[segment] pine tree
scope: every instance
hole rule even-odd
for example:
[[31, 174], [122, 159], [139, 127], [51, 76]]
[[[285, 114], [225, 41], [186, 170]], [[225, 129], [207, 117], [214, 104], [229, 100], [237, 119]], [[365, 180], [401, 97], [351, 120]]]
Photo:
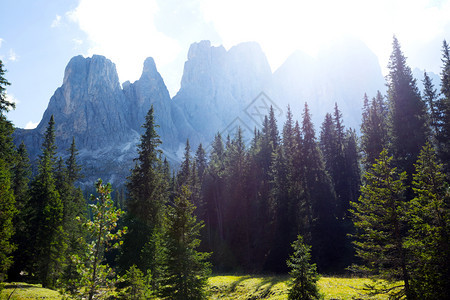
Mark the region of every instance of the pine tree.
[[15, 246], [11, 241], [11, 237], [14, 235], [13, 218], [16, 213], [14, 193], [11, 188], [11, 182], [9, 169], [7, 164], [0, 157], [0, 292], [2, 288], [2, 284], [6, 278], [6, 274], [13, 261], [11, 254], [15, 250]]
[[17, 250], [13, 253], [14, 259], [14, 263], [9, 271], [8, 277], [12, 280], [18, 281], [20, 276], [20, 272], [26, 269], [27, 262], [31, 260], [29, 243], [34, 230], [30, 226], [29, 221], [32, 214], [32, 210], [30, 206], [30, 197], [29, 182], [31, 174], [31, 168], [27, 151], [23, 141], [17, 150], [17, 158], [12, 170], [12, 175], [11, 188], [13, 189], [16, 202], [16, 206], [17, 214], [13, 221], [14, 226], [16, 231], [13, 237], [13, 241], [17, 246]]
[[195, 156], [195, 160], [197, 167], [197, 171], [200, 182], [202, 182], [204, 177], [207, 166], [207, 162], [206, 153], [201, 143], [200, 143], [196, 151]]
[[438, 120], [439, 114], [437, 104], [438, 97], [437, 90], [435, 89], [431, 79], [425, 71], [424, 76], [423, 82], [424, 88], [423, 95], [423, 99], [427, 105], [429, 116], [429, 126], [431, 130], [431, 139], [435, 145], [436, 143], [437, 145], [436, 138], [439, 130], [438, 125]]
[[37, 275], [39, 280], [44, 287], [53, 287], [62, 272], [62, 266], [66, 245], [64, 241], [63, 218], [64, 208], [59, 193], [56, 188], [55, 177], [54, 173], [56, 165], [55, 123], [52, 115], [46, 130], [42, 147], [42, 154], [39, 161], [38, 172], [32, 183], [31, 196], [31, 204], [35, 212], [34, 221], [34, 226], [36, 234], [36, 238], [33, 245], [34, 249], [33, 255], [35, 259], [35, 263], [33, 266], [34, 271]]
[[229, 246], [233, 249], [233, 253], [238, 263], [244, 268], [248, 268], [251, 264], [250, 241], [250, 228], [249, 224], [250, 214], [250, 204], [247, 190], [248, 160], [241, 127], [239, 127], [226, 152], [225, 178], [226, 180], [226, 196], [224, 205], [225, 239]]
[[209, 265], [206, 261], [210, 254], [196, 251], [200, 244], [200, 231], [203, 226], [203, 222], [197, 220], [194, 214], [195, 206], [189, 201], [190, 193], [187, 187], [183, 186], [179, 195], [175, 199], [173, 206], [169, 208], [167, 217], [168, 227], [167, 235], [166, 239], [167, 243], [167, 249], [165, 266], [166, 270], [163, 282], [162, 295], [168, 299], [178, 299], [182, 300], [197, 299], [206, 299], [205, 289], [207, 284], [207, 277], [210, 273], [210, 269]]
[[416, 295], [420, 295], [420, 299], [445, 299], [450, 293], [450, 287], [448, 283], [448, 277], [450, 273], [448, 262], [450, 258], [450, 247], [449, 242], [450, 230], [448, 225], [450, 220], [449, 199], [449, 187], [445, 180], [445, 176], [442, 172], [442, 166], [436, 163], [437, 159], [435, 151], [428, 143], [422, 150], [415, 165], [416, 171], [414, 175], [413, 184], [414, 190], [416, 197], [409, 202], [409, 232], [407, 245], [413, 260], [411, 269], [412, 274], [411, 286]]
[[366, 94], [364, 97], [364, 104], [361, 128], [361, 150], [363, 154], [362, 161], [365, 170], [368, 170], [375, 163], [381, 152], [384, 149], [388, 146], [387, 117], [387, 108], [383, 97], [378, 90], [376, 97], [374, 97], [370, 103]]
[[121, 280], [121, 286], [119, 295], [118, 299], [129, 300], [139, 300], [154, 299], [153, 294], [150, 288], [151, 278], [151, 273], [144, 275], [142, 271], [138, 269], [134, 264], [126, 273]]
[[438, 100], [438, 104], [439, 116], [437, 121], [438, 125], [438, 130], [437, 135], [439, 155], [444, 167], [444, 171], [447, 176], [450, 176], [450, 48], [447, 42], [444, 39], [442, 50], [442, 62], [443, 64], [441, 74], [441, 91], [442, 97]]
[[304, 196], [304, 202], [301, 214], [305, 215], [308, 220], [306, 234], [311, 235], [312, 252], [313, 258], [317, 263], [320, 271], [333, 267], [332, 262], [336, 260], [338, 254], [328, 247], [329, 243], [335, 239], [334, 230], [336, 223], [334, 216], [334, 209], [336, 206], [335, 196], [331, 180], [325, 169], [322, 155], [316, 140], [314, 127], [311, 120], [311, 117], [307, 103], [305, 103], [302, 126], [302, 132], [303, 136], [302, 143], [301, 159]]
[[13, 261], [11, 254], [16, 246], [11, 242], [11, 238], [14, 233], [13, 219], [16, 213], [15, 199], [11, 185], [12, 175], [11, 170], [15, 162], [16, 155], [12, 141], [12, 136], [14, 129], [12, 123], [6, 119], [5, 113], [14, 107], [14, 103], [10, 103], [6, 98], [6, 87], [11, 84], [4, 78], [5, 68], [4, 70], [3, 63], [0, 59], [0, 291], [2, 282], [6, 279], [6, 273]]
[[310, 251], [311, 247], [305, 244], [301, 235], [300, 234], [292, 244], [294, 251], [287, 262], [287, 264], [291, 269], [290, 273], [291, 279], [288, 295], [288, 299], [302, 300], [323, 299], [323, 297], [319, 292], [317, 282], [319, 279], [315, 264], [310, 264], [311, 256]]
[[193, 165], [190, 149], [189, 139], [187, 139], [186, 142], [184, 156], [183, 160], [180, 167], [180, 170], [177, 176], [177, 183], [179, 187], [186, 185], [186, 186], [191, 187], [192, 183], [191, 181], [192, 169], [192, 163]]
[[[155, 285], [159, 275], [155, 261], [155, 255], [160, 251], [155, 247], [160, 244], [156, 242], [163, 225], [164, 207], [167, 201], [168, 184], [165, 168], [160, 156], [162, 152], [159, 148], [161, 141], [156, 131], [157, 126], [155, 123], [153, 105], [148, 112], [143, 127], [145, 131], [138, 146], [138, 156], [135, 160], [136, 164], [127, 182], [127, 188], [129, 193], [126, 204], [127, 210], [127, 214], [125, 223], [129, 229], [127, 234], [124, 238], [124, 244], [119, 262], [123, 271], [125, 271], [135, 264], [143, 273], [150, 269]], [[155, 244], [150, 243], [155, 240]]]
[[77, 275], [76, 266], [70, 258], [70, 255], [80, 254], [85, 252], [83, 240], [85, 235], [85, 231], [82, 227], [82, 222], [78, 221], [86, 219], [86, 203], [81, 188], [77, 188], [74, 183], [81, 178], [81, 167], [77, 161], [78, 151], [75, 144], [75, 139], [73, 138], [71, 145], [68, 151], [69, 155], [65, 163], [61, 158], [58, 162], [57, 170], [55, 176], [57, 189], [62, 199], [64, 208], [63, 217], [63, 229], [65, 233], [65, 242], [67, 245], [67, 251], [64, 274], [62, 280], [69, 281], [73, 281]]
[[4, 65], [1, 59], [0, 60], [0, 111], [3, 115], [3, 113], [15, 108], [15, 103], [13, 103], [9, 102], [6, 98], [6, 87], [10, 85], [10, 84], [4, 76], [6, 69], [4, 69]]
[[399, 296], [403, 295], [412, 300], [413, 296], [410, 286], [410, 278], [409, 263], [405, 246], [406, 218], [405, 195], [406, 187], [404, 183], [406, 179], [406, 172], [398, 174], [396, 168], [392, 167], [392, 157], [388, 157], [387, 151], [383, 149], [377, 162], [365, 175], [366, 183], [361, 188], [361, 196], [357, 202], [352, 202], [354, 223], [357, 230], [355, 243], [357, 255], [367, 264], [360, 269], [389, 280], [402, 280], [404, 284], [398, 285], [395, 294]]
[[422, 100], [414, 78], [410, 68], [406, 63], [406, 59], [401, 50], [400, 45], [395, 35], [393, 41], [393, 51], [390, 57], [389, 65], [388, 86], [389, 116], [389, 134], [391, 141], [391, 151], [400, 170], [407, 171], [408, 177], [412, 174], [414, 167], [413, 165], [416, 160], [421, 148], [425, 143], [427, 139], [426, 108], [425, 104]]

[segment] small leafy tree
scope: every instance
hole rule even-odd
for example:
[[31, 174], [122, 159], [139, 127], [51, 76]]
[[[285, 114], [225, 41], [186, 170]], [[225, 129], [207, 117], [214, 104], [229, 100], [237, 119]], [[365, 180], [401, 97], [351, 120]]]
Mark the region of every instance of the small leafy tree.
[[100, 178], [95, 184], [98, 197], [91, 196], [91, 201], [95, 203], [90, 205], [92, 212], [92, 220], [87, 221], [84, 225], [89, 233], [89, 242], [87, 246], [87, 251], [83, 258], [75, 254], [72, 258], [78, 266], [78, 270], [80, 277], [72, 284], [77, 287], [74, 292], [76, 297], [80, 299], [103, 299], [115, 284], [114, 271], [109, 265], [104, 263], [104, 256], [106, 251], [120, 246], [122, 242], [120, 240], [126, 229], [117, 230], [117, 223], [119, 218], [122, 214], [121, 210], [115, 208], [110, 195], [111, 191], [111, 186], [108, 182], [105, 186]]
[[301, 235], [298, 235], [297, 240], [292, 243], [292, 248], [294, 249], [294, 253], [290, 257], [287, 262], [288, 267], [291, 268], [290, 274], [291, 278], [289, 293], [288, 295], [288, 299], [302, 300], [321, 299], [324, 297], [319, 292], [317, 281], [320, 279], [316, 269], [316, 265], [310, 263], [311, 257], [310, 250], [311, 252], [311, 247], [305, 244]]

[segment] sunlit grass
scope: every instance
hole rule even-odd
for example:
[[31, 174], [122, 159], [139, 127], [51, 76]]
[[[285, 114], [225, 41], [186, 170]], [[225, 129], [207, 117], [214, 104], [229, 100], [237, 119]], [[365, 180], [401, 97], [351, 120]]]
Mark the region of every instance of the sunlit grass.
[[[208, 285], [209, 299], [272, 299], [276, 300], [287, 299], [288, 288], [287, 284], [289, 277], [286, 275], [215, 275], [208, 278]], [[374, 284], [373, 280], [366, 278], [351, 278], [329, 277], [321, 277], [318, 283], [321, 293], [325, 294], [325, 299], [329, 300], [333, 299], [338, 300], [372, 299], [383, 300], [389, 298], [385, 295], [381, 295], [373, 297], [369, 297], [363, 290], [366, 284]], [[0, 300], [7, 299], [12, 292], [11, 300], [34, 299], [41, 299], [58, 300], [62, 298], [60, 294], [56, 291], [43, 288], [39, 285], [35, 284], [19, 283], [6, 283], [5, 289], [0, 295]]]
[[63, 299], [59, 292], [52, 290], [44, 288], [39, 284], [17, 283], [6, 283], [5, 288], [0, 295], [0, 299], [8, 299], [9, 296], [11, 296], [9, 299], [13, 300], [38, 299], [58, 300]]
[[[287, 299], [288, 285], [287, 287], [288, 276], [248, 276], [213, 276], [209, 278], [208, 283], [209, 283], [210, 299]], [[318, 283], [320, 290], [325, 296], [325, 300], [338, 299], [342, 300], [365, 299], [388, 299], [386, 295], [381, 295], [374, 297], [369, 297], [363, 290], [366, 284], [373, 284], [373, 280], [366, 278], [349, 278], [327, 277], [321, 277]]]

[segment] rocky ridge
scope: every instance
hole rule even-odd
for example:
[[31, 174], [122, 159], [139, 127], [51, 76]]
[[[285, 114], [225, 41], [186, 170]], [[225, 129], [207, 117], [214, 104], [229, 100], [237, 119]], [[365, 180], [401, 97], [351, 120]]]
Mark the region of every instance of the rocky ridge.
[[36, 160], [39, 154], [43, 136], [50, 116], [54, 115], [56, 126], [56, 140], [60, 155], [65, 156], [74, 136], [85, 175], [82, 184], [90, 185], [99, 177], [116, 184], [122, 184], [132, 167], [145, 116], [150, 106], [154, 105], [156, 122], [160, 126], [157, 130], [163, 142], [162, 150], [171, 163], [176, 166], [181, 159], [186, 139], [190, 140], [192, 149], [202, 142], [206, 149], [216, 133], [221, 132], [223, 136], [233, 135], [238, 126], [242, 127], [248, 139], [255, 128], [260, 128], [262, 119], [272, 104], [279, 119], [277, 124], [282, 125], [286, 108], [289, 103], [296, 119], [300, 119], [304, 101], [308, 101], [318, 130], [326, 112], [331, 112], [336, 101], [344, 114], [345, 125], [349, 127], [359, 127], [360, 112], [364, 91], [371, 97], [378, 89], [384, 89], [384, 80], [376, 57], [365, 45], [357, 41], [346, 41], [351, 50], [339, 44], [314, 59], [300, 52], [295, 53], [273, 74], [265, 54], [256, 42], [243, 43], [226, 50], [223, 46], [215, 47], [207, 41], [191, 44], [185, 65], [180, 89], [172, 100], [152, 57], [146, 59], [141, 77], [133, 83], [127, 82], [120, 84], [114, 63], [102, 56], [96, 55], [90, 58], [79, 56], [72, 58], [66, 67], [63, 84], [54, 93], [39, 125], [33, 130], [16, 129], [15, 143], [25, 142], [32, 160]]

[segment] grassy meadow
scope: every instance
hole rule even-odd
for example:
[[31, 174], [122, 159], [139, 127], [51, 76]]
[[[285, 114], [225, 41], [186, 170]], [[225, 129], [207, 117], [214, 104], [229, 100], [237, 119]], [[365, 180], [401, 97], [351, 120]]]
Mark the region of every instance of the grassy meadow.
[[[209, 299], [275, 299], [273, 300], [287, 299], [287, 286], [288, 276], [282, 276], [278, 275], [270, 276], [258, 275], [254, 276], [248, 275], [214, 275], [209, 278], [208, 283]], [[325, 296], [326, 300], [336, 299], [343, 300], [368, 299], [388, 299], [387, 296], [368, 297], [362, 290], [366, 284], [372, 284], [373, 280], [365, 278], [350, 278], [328, 277], [321, 277], [318, 283], [321, 291]], [[11, 295], [11, 300], [34, 299], [62, 299], [61, 295], [56, 291], [43, 288], [39, 285], [28, 284], [24, 283], [7, 283], [4, 290], [0, 296], [0, 299], [7, 299]]]

